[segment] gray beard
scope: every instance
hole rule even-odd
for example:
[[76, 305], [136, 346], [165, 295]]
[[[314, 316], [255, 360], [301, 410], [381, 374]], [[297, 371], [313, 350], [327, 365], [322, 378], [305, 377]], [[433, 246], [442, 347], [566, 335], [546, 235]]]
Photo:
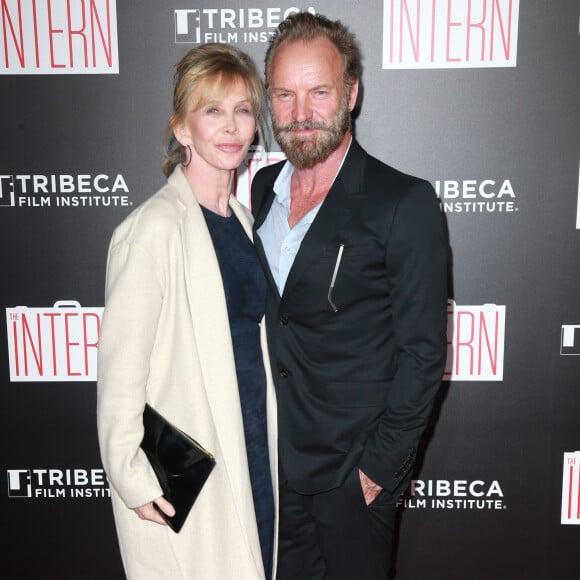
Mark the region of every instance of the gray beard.
[[[346, 98], [331, 123], [310, 121], [297, 122], [293, 121], [280, 126], [272, 113], [272, 126], [274, 137], [290, 162], [298, 169], [309, 169], [320, 163], [324, 162], [340, 145], [345, 135], [350, 128], [350, 114]], [[304, 140], [293, 136], [291, 132], [302, 129], [315, 129], [323, 131], [313, 139]]]

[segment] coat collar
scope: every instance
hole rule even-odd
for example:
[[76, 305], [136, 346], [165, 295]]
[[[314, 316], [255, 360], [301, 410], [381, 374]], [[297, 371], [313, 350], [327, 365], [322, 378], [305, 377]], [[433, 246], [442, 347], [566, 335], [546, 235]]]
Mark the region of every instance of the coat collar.
[[[227, 475], [241, 522], [252, 522], [255, 518], [252, 502], [247, 501], [248, 489], [244, 486], [248, 471], [245, 439], [239, 435], [244, 430], [237, 387], [237, 378], [224, 288], [218, 261], [213, 247], [213, 243], [200, 207], [179, 165], [168, 179], [179, 202], [185, 209], [180, 226], [187, 295], [195, 336], [196, 346], [203, 377], [203, 384], [210, 407], [223, 461], [221, 467]], [[232, 195], [228, 204], [252, 240], [252, 222], [250, 214]], [[259, 569], [261, 556], [255, 534], [246, 529], [246, 541]]]

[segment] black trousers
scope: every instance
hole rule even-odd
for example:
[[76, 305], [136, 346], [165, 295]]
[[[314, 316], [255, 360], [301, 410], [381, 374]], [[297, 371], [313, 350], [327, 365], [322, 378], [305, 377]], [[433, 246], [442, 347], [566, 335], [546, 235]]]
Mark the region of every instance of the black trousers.
[[389, 572], [396, 511], [395, 503], [382, 493], [368, 506], [366, 506], [356, 467], [341, 487], [322, 493], [311, 495], [300, 494], [282, 485], [280, 491], [280, 518], [277, 580], [386, 580]]

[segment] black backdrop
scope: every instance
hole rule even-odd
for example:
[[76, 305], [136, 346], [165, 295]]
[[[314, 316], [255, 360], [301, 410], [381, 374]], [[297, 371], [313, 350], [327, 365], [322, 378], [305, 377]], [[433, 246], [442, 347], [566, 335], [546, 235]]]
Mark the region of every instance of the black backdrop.
[[[104, 271], [108, 240], [116, 224], [162, 184], [160, 142], [170, 111], [173, 65], [196, 41], [231, 41], [248, 51], [261, 66], [268, 34], [288, 10], [310, 9], [347, 22], [358, 36], [364, 56], [364, 96], [355, 134], [368, 151], [400, 169], [429, 178], [438, 190], [446, 214], [453, 257], [453, 281], [450, 307], [448, 380], [444, 382], [413, 485], [402, 502], [397, 578], [413, 579], [578, 578], [580, 447], [580, 273], [577, 266], [580, 246], [578, 4], [572, 0], [390, 0], [341, 4], [324, 0], [286, 4], [178, 0], [121, 3], [114, 0], [4, 0], [0, 12], [0, 181], [1, 299], [7, 322], [0, 332], [0, 401], [3, 475], [7, 492], [2, 498], [4, 536], [1, 560], [3, 578], [123, 578], [106, 486], [98, 453], [95, 423], [95, 335], [103, 303]], [[273, 141], [267, 153], [255, 154], [250, 170], [280, 156]], [[247, 204], [249, 176], [241, 167], [237, 195]]]

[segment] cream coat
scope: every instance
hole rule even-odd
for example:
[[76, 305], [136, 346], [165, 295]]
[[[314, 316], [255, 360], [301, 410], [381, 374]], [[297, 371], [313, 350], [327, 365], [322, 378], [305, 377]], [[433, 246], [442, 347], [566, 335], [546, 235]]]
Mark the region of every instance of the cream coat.
[[[106, 302], [99, 347], [98, 408], [98, 429], [102, 460], [110, 482], [115, 519], [125, 571], [131, 580], [222, 580], [263, 580], [264, 574], [249, 477], [242, 420], [226, 303], [219, 266], [201, 210], [179, 166], [168, 179], [168, 184], [138, 208], [115, 230], [110, 246], [107, 271]], [[217, 464], [178, 535], [168, 527], [140, 520], [132, 509], [162, 495], [156, 477], [139, 445], [143, 437], [142, 412], [146, 402], [213, 453]], [[262, 320], [262, 345], [268, 382], [267, 398], [269, 450], [277, 514], [277, 464], [275, 403]], [[229, 204], [251, 238], [251, 215], [233, 196]]]

